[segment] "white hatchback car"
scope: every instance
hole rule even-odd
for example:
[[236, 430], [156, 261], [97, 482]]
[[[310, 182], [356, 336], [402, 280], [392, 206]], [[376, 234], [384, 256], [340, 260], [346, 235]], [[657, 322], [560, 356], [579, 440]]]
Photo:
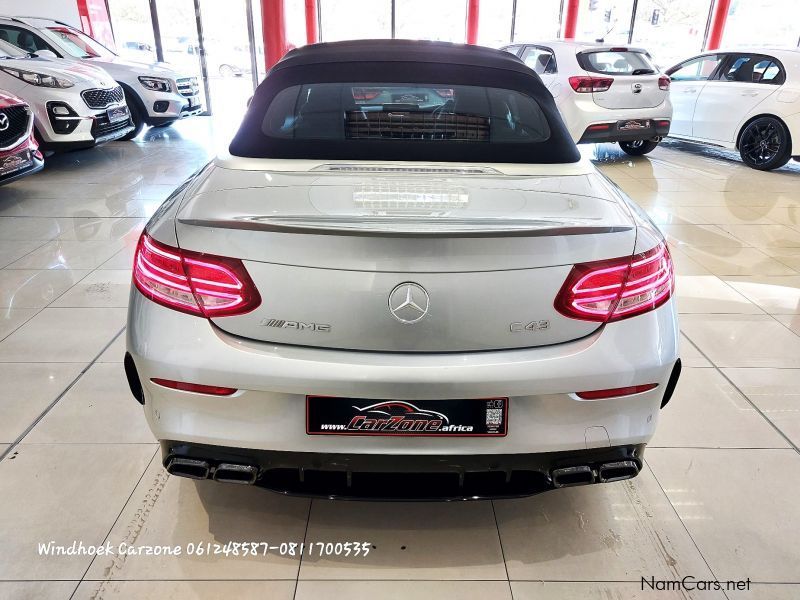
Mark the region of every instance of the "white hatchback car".
[[736, 51], [716, 51], [703, 54], [684, 61], [666, 70], [672, 82], [673, 122], [669, 136], [739, 150], [742, 160], [750, 167], [761, 170], [770, 170], [783, 166], [793, 157], [800, 161], [800, 49], [749, 49]]
[[0, 38], [10, 42], [28, 52], [60, 58], [67, 62], [77, 62], [102, 68], [110, 74], [124, 90], [134, 127], [123, 139], [131, 139], [139, 134], [145, 126], [167, 126], [180, 119], [201, 113], [203, 109], [200, 97], [198, 79], [180, 74], [165, 63], [144, 63], [124, 59], [81, 31], [67, 24], [55, 20], [32, 17], [0, 17]]
[[653, 150], [661, 139], [669, 133], [672, 114], [669, 93], [670, 82], [668, 77], [659, 73], [646, 50], [638, 48], [566, 41], [515, 44], [502, 48], [516, 55], [538, 74], [552, 95], [575, 143], [617, 142], [626, 153], [633, 155], [643, 155]]
[[628, 479], [640, 471], [643, 451], [680, 374], [672, 263], [664, 238], [644, 213], [579, 154], [546, 90], [532, 71], [506, 53], [481, 47], [401, 40], [365, 40], [305, 46], [286, 55], [259, 86], [227, 156], [216, 159], [176, 190], [146, 226], [135, 254], [124, 364], [131, 388], [161, 445], [164, 466], [174, 475], [261, 486], [284, 493], [409, 499], [520, 496], [560, 487]]

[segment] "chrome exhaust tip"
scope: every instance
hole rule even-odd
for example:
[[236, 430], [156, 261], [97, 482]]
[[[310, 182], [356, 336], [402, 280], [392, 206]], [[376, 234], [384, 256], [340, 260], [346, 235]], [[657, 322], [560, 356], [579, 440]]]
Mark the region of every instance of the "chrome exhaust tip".
[[605, 483], [630, 479], [638, 475], [640, 469], [638, 465], [635, 461], [618, 461], [620, 462], [603, 463], [598, 470], [598, 479], [600, 483]]
[[202, 460], [174, 457], [170, 457], [167, 462], [166, 467], [167, 472], [172, 475], [201, 480], [209, 477], [210, 466], [208, 462]]
[[221, 463], [215, 469], [213, 475], [213, 479], [218, 482], [250, 485], [254, 484], [258, 476], [258, 468], [254, 466], [228, 463]]
[[568, 467], [564, 468], [554, 469], [551, 473], [553, 483], [556, 488], [570, 487], [574, 486], [591, 484], [595, 481], [593, 469], [586, 465]]

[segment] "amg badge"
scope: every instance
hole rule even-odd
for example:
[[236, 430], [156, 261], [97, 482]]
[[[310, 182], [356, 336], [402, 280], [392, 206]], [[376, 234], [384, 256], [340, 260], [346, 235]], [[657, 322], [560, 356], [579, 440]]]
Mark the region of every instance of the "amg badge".
[[549, 329], [550, 324], [548, 320], [535, 320], [527, 323], [519, 322], [512, 322], [510, 325], [510, 330], [512, 333], [519, 332], [535, 332]]
[[284, 329], [293, 329], [299, 331], [306, 331], [327, 332], [331, 332], [331, 325], [311, 322], [293, 321], [277, 319], [262, 319], [259, 324], [261, 326], [268, 327], [272, 327]]

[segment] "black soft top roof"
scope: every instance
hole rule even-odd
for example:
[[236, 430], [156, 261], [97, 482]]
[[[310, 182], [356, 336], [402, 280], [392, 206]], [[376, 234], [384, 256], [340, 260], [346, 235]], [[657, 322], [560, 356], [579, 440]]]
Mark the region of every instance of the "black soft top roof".
[[[245, 157], [338, 160], [393, 160], [451, 162], [570, 163], [579, 161], [580, 155], [559, 114], [552, 97], [537, 74], [516, 57], [508, 52], [477, 46], [428, 41], [383, 39], [349, 41], [315, 44], [292, 50], [270, 70], [256, 91], [243, 121], [229, 148], [232, 155]], [[411, 140], [353, 140], [329, 141], [273, 138], [264, 133], [262, 126], [268, 107], [277, 94], [286, 88], [298, 85], [344, 82], [365, 83], [412, 83], [481, 86], [514, 90], [532, 97], [539, 105], [549, 124], [550, 138], [544, 142], [520, 144], [493, 143], [488, 145], [445, 141], [426, 142]]]
[[313, 44], [292, 50], [272, 68], [271, 72], [303, 65], [319, 65], [342, 62], [406, 62], [472, 66], [507, 70], [521, 73], [530, 74], [530, 69], [514, 55], [510, 53], [476, 45], [465, 45], [442, 42], [395, 39], [366, 39], [360, 40]]

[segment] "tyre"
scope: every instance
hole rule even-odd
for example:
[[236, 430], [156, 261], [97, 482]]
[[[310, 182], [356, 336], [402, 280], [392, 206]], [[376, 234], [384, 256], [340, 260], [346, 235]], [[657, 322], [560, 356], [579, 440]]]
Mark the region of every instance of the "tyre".
[[143, 130], [146, 124], [145, 121], [145, 116], [140, 108], [138, 99], [131, 98], [128, 102], [129, 109], [134, 127], [134, 129], [119, 139], [126, 141], [131, 140], [138, 136]]
[[636, 156], [640, 156], [648, 153], [655, 149], [658, 144], [658, 141], [646, 140], [635, 140], [633, 141], [623, 141], [619, 142], [619, 145], [622, 150], [629, 155]]
[[743, 130], [740, 136], [739, 143], [740, 156], [745, 164], [753, 169], [762, 170], [772, 170], [783, 166], [791, 159], [791, 142], [788, 130], [782, 122], [776, 118], [767, 116], [758, 118], [749, 123]]

